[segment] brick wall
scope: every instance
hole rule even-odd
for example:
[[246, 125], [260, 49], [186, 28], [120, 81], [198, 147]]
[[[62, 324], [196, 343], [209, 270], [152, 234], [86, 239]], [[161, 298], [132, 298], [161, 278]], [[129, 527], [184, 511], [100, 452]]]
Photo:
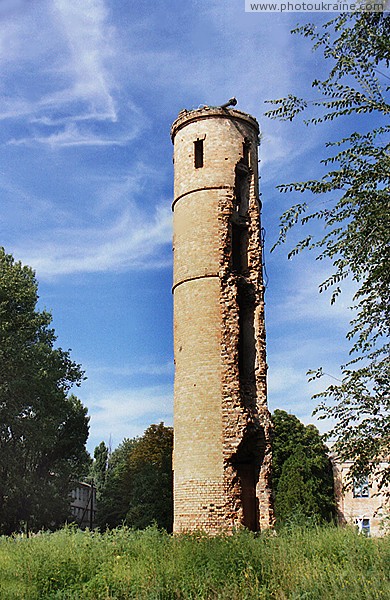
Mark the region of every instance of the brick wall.
[[270, 421], [267, 407], [264, 311], [257, 164], [258, 124], [252, 117], [240, 111], [206, 107], [195, 111], [182, 111], [172, 127], [175, 172], [174, 213], [174, 346], [175, 366], [174, 451], [174, 531], [202, 529], [212, 532], [244, 525], [255, 530], [273, 523], [270, 488]]

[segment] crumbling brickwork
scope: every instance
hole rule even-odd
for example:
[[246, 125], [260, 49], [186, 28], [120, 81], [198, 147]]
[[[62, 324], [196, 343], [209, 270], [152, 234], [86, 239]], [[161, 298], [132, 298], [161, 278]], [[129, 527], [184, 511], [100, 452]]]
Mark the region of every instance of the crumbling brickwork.
[[174, 346], [175, 366], [174, 451], [174, 528], [176, 532], [199, 529], [215, 532], [244, 526], [256, 531], [273, 523], [270, 483], [271, 452], [270, 437], [270, 417], [267, 407], [266, 384], [266, 364], [260, 211], [258, 192], [258, 125], [254, 117], [233, 109], [204, 107], [193, 111], [182, 111], [173, 125], [171, 133], [174, 145], [175, 187], [173, 207], [174, 215]]

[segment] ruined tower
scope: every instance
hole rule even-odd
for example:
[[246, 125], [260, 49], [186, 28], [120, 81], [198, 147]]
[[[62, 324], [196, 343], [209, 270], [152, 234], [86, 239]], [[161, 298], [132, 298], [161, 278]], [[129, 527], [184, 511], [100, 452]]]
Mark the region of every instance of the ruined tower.
[[270, 421], [266, 396], [266, 366], [260, 211], [258, 191], [258, 161], [259, 125], [253, 117], [238, 110], [222, 107], [205, 107], [194, 110], [182, 110], [170, 130], [174, 148], [174, 285], [174, 346], [175, 368], [174, 414], [174, 532], [201, 529], [212, 532], [243, 526], [255, 531], [272, 523], [269, 480], [270, 474]]

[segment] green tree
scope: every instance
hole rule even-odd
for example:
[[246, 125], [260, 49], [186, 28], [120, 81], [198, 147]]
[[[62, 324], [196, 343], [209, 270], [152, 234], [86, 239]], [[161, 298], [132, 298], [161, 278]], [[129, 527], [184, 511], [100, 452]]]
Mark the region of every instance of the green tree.
[[[314, 25], [308, 24], [293, 31], [313, 41], [315, 50], [321, 49], [329, 67], [328, 76], [324, 81], [314, 80], [312, 86], [318, 93], [318, 100], [308, 101], [293, 95], [271, 102], [276, 106], [266, 114], [274, 119], [291, 120], [302, 112], [309, 113], [305, 124], [318, 125], [337, 119], [348, 132], [341, 139], [325, 144], [331, 153], [321, 161], [328, 172], [318, 179], [279, 185], [280, 192], [309, 195], [308, 201], [295, 204], [282, 215], [280, 236], [277, 245], [285, 241], [288, 231], [298, 224], [308, 227], [321, 221], [325, 229], [312, 230], [291, 249], [289, 258], [304, 249], [314, 249], [318, 260], [331, 260], [334, 272], [320, 285], [320, 291], [332, 289], [331, 304], [340, 295], [343, 280], [351, 277], [358, 287], [353, 300], [355, 314], [347, 337], [351, 342], [350, 358], [342, 368], [341, 380], [314, 397], [321, 399], [317, 410], [321, 418], [332, 417], [336, 423], [329, 435], [336, 440], [335, 449], [343, 460], [353, 460], [350, 478], [367, 475], [376, 468], [390, 448], [390, 352], [389, 336], [390, 318], [390, 186], [390, 150], [388, 117], [389, 113], [390, 18], [387, 14], [358, 12], [338, 15], [317, 31]], [[390, 481], [390, 469], [386, 467], [380, 478], [381, 486]], [[321, 377], [324, 373], [320, 369], [310, 372], [312, 377]]]
[[72, 361], [68, 352], [53, 347], [56, 340], [54, 331], [50, 326], [51, 316], [48, 312], [36, 310], [38, 288], [34, 273], [30, 268], [16, 261], [0, 247], [0, 533], [6, 534], [25, 528], [36, 530], [43, 527], [54, 527], [63, 522], [69, 516], [69, 495], [73, 482], [84, 473], [89, 461], [85, 446], [88, 435], [88, 422], [87, 411], [76, 397], [68, 394], [71, 387], [80, 383], [83, 376], [80, 366]]
[[128, 479], [129, 483], [130, 499], [129, 509], [126, 516], [126, 522], [136, 528], [144, 528], [154, 522], [159, 526], [171, 531], [173, 526], [173, 480], [172, 465], [173, 429], [162, 424], [149, 426], [134, 448], [129, 463]]
[[138, 438], [128, 439], [127, 437], [111, 455], [108, 460], [107, 471], [104, 484], [100, 490], [99, 501], [97, 504], [97, 521], [99, 526], [103, 529], [107, 527], [113, 528], [124, 523], [129, 504], [126, 483], [126, 475], [131, 453], [134, 447], [137, 442]]
[[96, 489], [96, 493], [97, 501], [99, 502], [102, 490], [104, 486], [106, 478], [108, 465], [108, 456], [109, 452], [107, 446], [103, 440], [94, 450], [94, 459], [91, 468], [90, 473], [90, 477]]
[[151, 425], [141, 438], [127, 439], [113, 452], [109, 465], [105, 485], [102, 491], [98, 520], [101, 527], [107, 526], [114, 527], [123, 523], [141, 530], [154, 522], [171, 532], [173, 523], [172, 462], [173, 430], [162, 423], [158, 425]]
[[272, 416], [273, 432], [273, 485], [275, 497], [275, 515], [279, 526], [298, 517], [303, 519], [314, 518], [317, 522], [332, 521], [335, 514], [335, 503], [332, 466], [328, 454], [328, 449], [322, 440], [317, 428], [313, 425], [304, 426], [297, 417], [282, 410], [275, 410]]

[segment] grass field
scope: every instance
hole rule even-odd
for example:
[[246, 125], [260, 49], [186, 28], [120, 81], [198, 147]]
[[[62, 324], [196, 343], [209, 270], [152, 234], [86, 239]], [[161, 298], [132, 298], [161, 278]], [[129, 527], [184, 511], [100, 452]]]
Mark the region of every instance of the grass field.
[[154, 528], [143, 531], [121, 529], [101, 534], [68, 528], [55, 533], [45, 533], [29, 538], [0, 538], [0, 600], [23, 599], [124, 599], [131, 598], [156, 600], [191, 599], [257, 600], [268, 599], [314, 600], [321, 599], [337, 600], [390, 599], [390, 536], [379, 539], [369, 539], [349, 529], [297, 529], [275, 535], [265, 533], [257, 536], [244, 531], [230, 536], [207, 537], [203, 534], [173, 537]]

